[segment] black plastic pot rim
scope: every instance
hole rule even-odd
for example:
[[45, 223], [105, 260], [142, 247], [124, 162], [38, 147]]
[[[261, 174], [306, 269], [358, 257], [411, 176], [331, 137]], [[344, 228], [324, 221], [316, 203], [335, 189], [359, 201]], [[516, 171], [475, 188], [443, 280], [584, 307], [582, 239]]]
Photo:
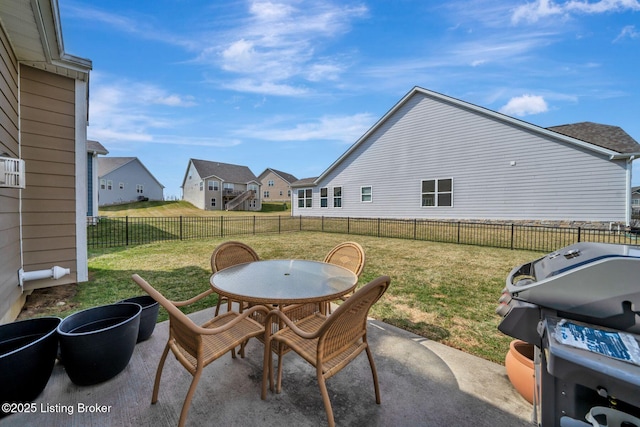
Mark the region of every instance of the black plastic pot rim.
[[[73, 336], [81, 336], [95, 334], [104, 331], [112, 329], [131, 321], [131, 319], [142, 312], [142, 307], [140, 304], [127, 302], [123, 302], [121, 303], [111, 304], [94, 307], [79, 311], [68, 316], [59, 324], [57, 330], [60, 335], [72, 337]], [[122, 321], [104, 328], [89, 331], [85, 332], [67, 332], [60, 330], [60, 325], [66, 320], [78, 315], [89, 312], [95, 310], [103, 309], [107, 307], [116, 306], [121, 306], [123, 305], [129, 305], [138, 307], [138, 311], [129, 315]]]
[[52, 329], [47, 332], [44, 332], [42, 336], [10, 352], [6, 353], [0, 354], [0, 359], [13, 355], [19, 352], [24, 350], [25, 348], [33, 346], [41, 341], [46, 339], [52, 335], [50, 334], [56, 333], [58, 327], [63, 320], [59, 317], [51, 316], [44, 317], [22, 320], [10, 324], [24, 323], [36, 321], [42, 319], [55, 319], [59, 322]]

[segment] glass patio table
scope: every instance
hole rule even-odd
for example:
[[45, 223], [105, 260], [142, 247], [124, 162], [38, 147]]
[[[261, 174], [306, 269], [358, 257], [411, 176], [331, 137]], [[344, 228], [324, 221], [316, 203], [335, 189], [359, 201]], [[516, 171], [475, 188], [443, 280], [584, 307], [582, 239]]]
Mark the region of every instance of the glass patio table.
[[354, 273], [347, 269], [336, 265], [322, 262], [306, 260], [264, 260], [241, 264], [220, 270], [211, 276], [210, 283], [214, 291], [232, 300], [267, 305], [283, 305], [332, 301], [352, 291], [357, 284], [358, 278]]

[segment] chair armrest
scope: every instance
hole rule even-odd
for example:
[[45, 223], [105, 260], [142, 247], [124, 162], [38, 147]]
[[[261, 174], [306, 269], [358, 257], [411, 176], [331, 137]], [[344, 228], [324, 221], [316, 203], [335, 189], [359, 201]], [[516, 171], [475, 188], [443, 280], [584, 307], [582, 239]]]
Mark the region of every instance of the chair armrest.
[[[217, 316], [218, 318], [226, 316], [235, 316], [235, 318], [229, 322], [222, 326], [214, 328], [208, 328], [200, 326], [193, 324], [193, 331], [199, 334], [205, 335], [209, 335], [221, 333], [226, 331], [246, 319], [254, 313], [259, 311], [266, 315], [268, 314], [268, 309], [263, 306], [254, 306], [241, 313], [233, 312], [228, 312], [221, 315]], [[254, 322], [256, 322], [252, 319], [248, 319]]]
[[[277, 317], [288, 327], [296, 334], [303, 338], [308, 339], [313, 339], [318, 337], [319, 330], [311, 333], [304, 331], [298, 327], [282, 312], [278, 309], [270, 311], [267, 317], [265, 324], [268, 325], [271, 319]], [[266, 328], [266, 338], [270, 338], [271, 332], [271, 328]]]
[[213, 289], [209, 289], [187, 300], [181, 301], [172, 301], [170, 300], [171, 303], [177, 307], [179, 307], [186, 306], [198, 301], [203, 298], [210, 295], [214, 292]]

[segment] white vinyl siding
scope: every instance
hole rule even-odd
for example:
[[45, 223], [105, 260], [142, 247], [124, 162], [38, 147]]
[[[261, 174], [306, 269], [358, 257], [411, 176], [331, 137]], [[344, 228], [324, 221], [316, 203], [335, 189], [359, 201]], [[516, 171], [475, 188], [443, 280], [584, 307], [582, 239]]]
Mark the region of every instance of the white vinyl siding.
[[[313, 191], [317, 196], [320, 188], [349, 183], [343, 190], [341, 216], [357, 217], [458, 219], [592, 221], [625, 221], [627, 164], [625, 160], [610, 161], [607, 156], [485, 114], [417, 92], [394, 111], [390, 120], [385, 120], [316, 183]], [[417, 201], [420, 196], [415, 180], [431, 177], [451, 177], [455, 183], [455, 204], [450, 209], [425, 209]], [[376, 182], [375, 203], [360, 203], [360, 188], [372, 182]], [[308, 209], [304, 215], [323, 215], [318, 209]]]

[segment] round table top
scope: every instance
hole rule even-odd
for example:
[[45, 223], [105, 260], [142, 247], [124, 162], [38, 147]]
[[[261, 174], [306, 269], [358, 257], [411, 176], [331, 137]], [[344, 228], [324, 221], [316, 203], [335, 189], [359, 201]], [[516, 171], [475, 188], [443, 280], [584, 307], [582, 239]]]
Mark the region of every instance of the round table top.
[[306, 260], [265, 260], [240, 264], [220, 270], [211, 276], [210, 281], [212, 288], [217, 292], [232, 299], [256, 303], [273, 304], [286, 304], [327, 301], [335, 299], [349, 292], [355, 288], [358, 278], [352, 271], [337, 265], [322, 262]]

